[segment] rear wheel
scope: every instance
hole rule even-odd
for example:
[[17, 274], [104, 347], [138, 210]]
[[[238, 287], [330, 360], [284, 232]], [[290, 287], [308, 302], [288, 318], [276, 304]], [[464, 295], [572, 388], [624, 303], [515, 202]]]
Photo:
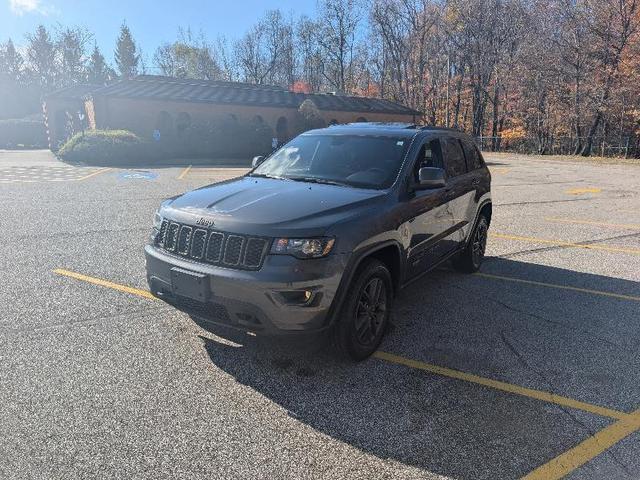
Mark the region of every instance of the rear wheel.
[[487, 219], [484, 215], [480, 215], [473, 231], [471, 235], [471, 239], [466, 247], [453, 261], [454, 268], [462, 272], [469, 273], [473, 273], [479, 270], [485, 255], [489, 224]]
[[334, 329], [334, 343], [338, 351], [348, 356], [354, 360], [363, 360], [372, 354], [379, 346], [387, 326], [393, 299], [393, 290], [390, 272], [382, 262], [374, 259], [364, 260], [363, 265], [359, 268], [353, 280]]

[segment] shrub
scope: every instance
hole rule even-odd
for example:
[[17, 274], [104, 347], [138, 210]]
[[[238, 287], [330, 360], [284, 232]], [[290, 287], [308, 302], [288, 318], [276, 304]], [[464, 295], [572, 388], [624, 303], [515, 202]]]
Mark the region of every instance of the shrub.
[[16, 119], [0, 120], [0, 148], [44, 148], [48, 144], [44, 122], [39, 119], [34, 119], [26, 118], [24, 119]]
[[154, 151], [149, 142], [143, 140], [135, 134], [126, 130], [91, 130], [84, 133], [78, 133], [71, 137], [58, 151], [58, 155], [66, 160], [73, 161], [82, 161], [87, 163], [110, 164], [124, 163], [132, 161], [148, 159]]
[[319, 110], [313, 101], [307, 98], [299, 107], [294, 124], [294, 129], [297, 133], [319, 128], [325, 128], [326, 123]]

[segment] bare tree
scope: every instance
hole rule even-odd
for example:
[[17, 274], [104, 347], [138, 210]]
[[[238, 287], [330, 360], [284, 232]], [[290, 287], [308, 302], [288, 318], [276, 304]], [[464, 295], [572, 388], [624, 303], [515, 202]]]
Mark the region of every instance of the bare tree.
[[323, 70], [323, 75], [331, 88], [344, 92], [352, 87], [354, 75], [353, 64], [357, 30], [360, 20], [360, 9], [355, 0], [322, 0], [319, 6], [317, 40], [325, 60]]

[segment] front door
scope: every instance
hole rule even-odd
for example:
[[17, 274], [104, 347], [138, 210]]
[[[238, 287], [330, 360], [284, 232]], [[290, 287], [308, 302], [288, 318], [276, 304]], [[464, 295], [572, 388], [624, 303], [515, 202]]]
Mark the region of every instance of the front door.
[[[407, 272], [409, 278], [419, 275], [434, 265], [457, 245], [458, 240], [457, 233], [452, 231], [454, 223], [454, 213], [448, 200], [449, 196], [449, 188], [447, 187], [414, 191], [408, 202], [409, 218], [407, 225], [409, 232], [408, 265]], [[423, 143], [411, 173], [414, 177], [413, 181], [417, 182], [418, 170], [422, 167], [434, 167], [443, 168], [442, 152], [439, 140], [435, 139]]]

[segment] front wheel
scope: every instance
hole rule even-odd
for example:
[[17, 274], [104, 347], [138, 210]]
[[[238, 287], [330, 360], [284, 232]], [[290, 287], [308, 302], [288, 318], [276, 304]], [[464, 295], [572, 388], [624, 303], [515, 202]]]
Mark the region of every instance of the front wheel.
[[479, 270], [485, 255], [489, 224], [487, 219], [484, 215], [480, 215], [473, 231], [469, 242], [465, 249], [453, 260], [453, 267], [460, 271], [467, 273], [473, 273]]
[[340, 353], [345, 354], [354, 360], [359, 361], [368, 357], [376, 350], [380, 343], [387, 326], [393, 299], [393, 290], [390, 272], [382, 262], [374, 259], [365, 260], [353, 280], [334, 329], [334, 343], [336, 348]]

